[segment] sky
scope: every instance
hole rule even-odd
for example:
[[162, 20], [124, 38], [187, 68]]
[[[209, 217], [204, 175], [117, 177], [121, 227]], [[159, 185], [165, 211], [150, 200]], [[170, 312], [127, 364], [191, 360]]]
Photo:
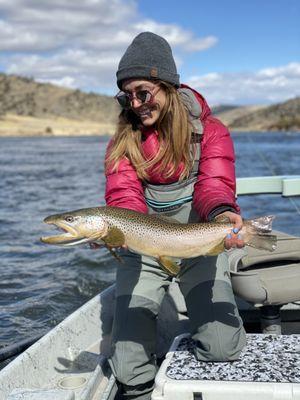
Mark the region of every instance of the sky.
[[42, 82], [48, 82], [89, 92], [112, 95], [117, 92], [115, 74], [120, 58], [135, 36], [142, 31], [151, 31], [164, 37], [171, 45], [182, 83], [188, 84], [200, 92], [211, 105], [226, 104], [271, 104], [281, 102], [300, 95], [300, 0], [187, 0], [183, 1], [159, 0], [0, 0], [0, 72], [30, 77]]

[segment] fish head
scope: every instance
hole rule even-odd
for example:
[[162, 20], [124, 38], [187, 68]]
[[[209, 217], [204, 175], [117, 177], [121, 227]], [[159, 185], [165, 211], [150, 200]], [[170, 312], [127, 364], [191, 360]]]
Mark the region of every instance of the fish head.
[[44, 222], [50, 225], [53, 225], [64, 232], [61, 234], [42, 237], [41, 240], [44, 243], [58, 245], [71, 246], [84, 243], [91, 242], [101, 241], [101, 238], [107, 234], [108, 228], [107, 224], [101, 215], [97, 215], [87, 209], [74, 211], [60, 214], [51, 215], [44, 219]]

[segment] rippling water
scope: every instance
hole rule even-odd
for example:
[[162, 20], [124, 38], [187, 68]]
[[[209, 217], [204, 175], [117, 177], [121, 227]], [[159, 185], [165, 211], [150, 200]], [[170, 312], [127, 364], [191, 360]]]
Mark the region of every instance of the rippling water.
[[[40, 243], [39, 237], [47, 232], [42, 221], [44, 217], [52, 213], [79, 208], [104, 204], [104, 188], [103, 159], [108, 137], [75, 137], [73, 138], [0, 138], [0, 251], [1, 255], [0, 270], [0, 347], [46, 332], [83, 303], [102, 290], [114, 281], [116, 262], [104, 249], [93, 251], [88, 247], [68, 249], [51, 247]], [[245, 176], [283, 174], [300, 174], [300, 135], [276, 133], [252, 133], [250, 134], [233, 135], [237, 157], [237, 176]], [[274, 196], [258, 196], [254, 202], [253, 197], [241, 198], [239, 202], [246, 218], [271, 213], [276, 215], [275, 228], [300, 235], [300, 213], [300, 199], [287, 200]]]

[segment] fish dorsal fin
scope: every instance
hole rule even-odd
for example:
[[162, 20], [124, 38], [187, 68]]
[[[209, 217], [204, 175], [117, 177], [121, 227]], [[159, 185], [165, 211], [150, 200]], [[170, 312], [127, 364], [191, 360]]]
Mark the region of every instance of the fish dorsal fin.
[[179, 273], [180, 269], [180, 266], [173, 260], [169, 257], [164, 256], [160, 256], [158, 259], [158, 261], [162, 267], [163, 269], [168, 275], [175, 276]]
[[104, 243], [109, 247], [120, 247], [125, 244], [125, 237], [123, 233], [120, 229], [113, 227], [111, 228], [109, 228], [108, 232], [105, 236], [100, 239], [104, 241]]

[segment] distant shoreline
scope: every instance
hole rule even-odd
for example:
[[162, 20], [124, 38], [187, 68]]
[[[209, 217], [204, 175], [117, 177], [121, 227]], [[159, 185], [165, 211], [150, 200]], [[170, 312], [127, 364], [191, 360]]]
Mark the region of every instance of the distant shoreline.
[[94, 136], [113, 135], [115, 131], [115, 124], [109, 123], [103, 123], [95, 121], [85, 120], [78, 120], [61, 117], [56, 117], [40, 118], [28, 116], [9, 114], [0, 117], [0, 137], [17, 137], [21, 136], [40, 137], [80, 136]]
[[[110, 96], [88, 93], [47, 83], [36, 82], [32, 79], [0, 73], [0, 137], [19, 136], [43, 137], [76, 136], [92, 136], [113, 135], [116, 130], [116, 124], [121, 110], [114, 98]], [[291, 99], [275, 104], [233, 105], [227, 104], [216, 106], [211, 108], [212, 115], [222, 121], [224, 125], [228, 126], [231, 132], [247, 132], [300, 131], [300, 97], [292, 97]]]
[[[101, 137], [108, 136], [112, 138], [113, 134], [107, 133], [87, 133], [67, 134], [61, 134], [57, 135], [49, 134], [27, 134], [29, 133], [23, 134], [20, 133], [16, 134], [2, 134], [0, 131], [0, 139], [3, 138], [58, 138], [93, 137]], [[262, 130], [230, 130], [230, 134], [238, 134], [240, 135], [252, 133], [265, 133], [270, 134], [274, 133], [291, 134], [300, 134], [300, 131], [296, 130], [281, 131], [277, 130], [268, 130], [270, 131]]]
[[[52, 117], [52, 116], [40, 118], [29, 116], [9, 114], [0, 117], [0, 137], [67, 137], [90, 136], [112, 136], [116, 130], [116, 124], [112, 123], [103, 123], [95, 121], [75, 119], [71, 119], [62, 117]], [[229, 124], [229, 131], [233, 133], [267, 132], [291, 132], [300, 133], [299, 129], [283, 130], [275, 129], [269, 130], [263, 129], [260, 127], [252, 127], [251, 129], [242, 127], [237, 128], [235, 127], [231, 129]]]

